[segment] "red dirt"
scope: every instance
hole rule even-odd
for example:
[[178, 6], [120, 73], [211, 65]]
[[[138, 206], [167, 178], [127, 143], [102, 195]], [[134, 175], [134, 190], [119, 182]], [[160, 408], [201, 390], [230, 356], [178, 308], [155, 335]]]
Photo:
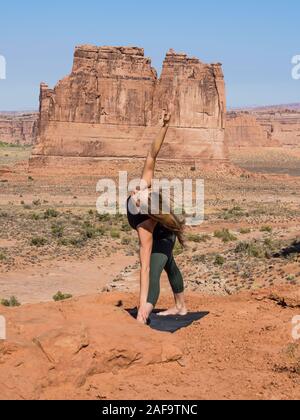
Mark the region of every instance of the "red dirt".
[[[17, 309], [2, 309], [7, 319], [8, 340], [0, 342], [0, 399], [112, 399], [277, 399], [300, 399], [300, 344], [292, 339], [292, 318], [300, 313], [299, 288], [283, 287], [276, 289], [242, 294], [230, 297], [216, 297], [191, 294], [187, 297], [190, 310], [210, 311], [209, 316], [189, 327], [174, 334], [160, 333], [138, 324], [121, 308], [115, 306], [122, 301], [125, 307], [133, 307], [136, 303], [136, 296], [129, 294], [111, 293], [77, 298], [66, 302], [23, 306]], [[169, 298], [163, 297], [159, 305], [164, 308], [171, 303]], [[285, 301], [285, 307], [279, 304]]]

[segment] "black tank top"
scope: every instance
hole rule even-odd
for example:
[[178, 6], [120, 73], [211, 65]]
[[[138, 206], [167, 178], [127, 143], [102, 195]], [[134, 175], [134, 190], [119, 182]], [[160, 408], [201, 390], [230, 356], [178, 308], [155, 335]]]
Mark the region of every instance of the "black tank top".
[[[137, 230], [138, 226], [144, 222], [150, 219], [149, 215], [141, 214], [137, 214], [135, 215], [130, 212], [129, 207], [129, 202], [131, 198], [131, 196], [129, 196], [127, 202], [127, 214], [129, 225], [135, 230]], [[157, 223], [153, 233], [153, 239], [156, 240], [169, 239], [173, 241], [176, 237], [175, 233], [170, 230], [159, 223]]]

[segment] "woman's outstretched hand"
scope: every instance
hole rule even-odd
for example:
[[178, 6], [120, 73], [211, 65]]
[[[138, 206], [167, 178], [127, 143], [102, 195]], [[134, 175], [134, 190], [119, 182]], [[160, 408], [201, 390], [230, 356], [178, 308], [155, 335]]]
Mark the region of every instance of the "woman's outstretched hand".
[[169, 126], [171, 118], [171, 114], [166, 112], [165, 112], [163, 116], [163, 127], [165, 127]]

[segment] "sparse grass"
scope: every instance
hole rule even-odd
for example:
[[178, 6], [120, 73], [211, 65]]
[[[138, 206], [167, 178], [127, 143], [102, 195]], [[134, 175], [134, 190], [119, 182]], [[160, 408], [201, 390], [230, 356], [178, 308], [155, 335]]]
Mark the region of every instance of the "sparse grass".
[[251, 233], [251, 229], [249, 228], [244, 228], [240, 229], [240, 234], [244, 235], [249, 234]]
[[176, 242], [173, 252], [174, 256], [178, 256], [182, 254], [184, 251], [184, 250], [180, 243], [176, 241]]
[[60, 291], [58, 292], [53, 296], [53, 300], [56, 302], [67, 300], [72, 298], [73, 296], [70, 294], [65, 294]]
[[41, 216], [37, 213], [32, 213], [27, 217], [31, 220], [37, 221], [41, 219]]
[[2, 299], [0, 302], [2, 306], [9, 307], [17, 307], [21, 306], [21, 305], [18, 300], [15, 296], [13, 296], [9, 298], [11, 299]]
[[131, 243], [131, 238], [127, 237], [122, 238], [122, 242], [121, 240], [122, 245], [130, 245]]
[[5, 143], [7, 142], [0, 141], [0, 148], [20, 148], [20, 146], [15, 144]]
[[221, 255], [217, 255], [215, 258], [214, 265], [219, 266], [223, 266], [225, 263], [225, 258], [222, 256]]
[[237, 218], [239, 218], [245, 215], [245, 213], [243, 209], [239, 206], [234, 206], [233, 208], [229, 209], [224, 209], [224, 213], [221, 216], [222, 219], [227, 220]]
[[57, 218], [59, 216], [59, 212], [57, 210], [53, 209], [47, 209], [44, 213], [44, 219]]
[[116, 239], [120, 239], [121, 236], [119, 231], [115, 229], [114, 229], [110, 231], [111, 238]]
[[267, 233], [272, 233], [273, 231], [272, 227], [267, 225], [261, 227], [260, 232]]
[[220, 239], [225, 243], [226, 243], [238, 240], [237, 239], [237, 237], [231, 233], [228, 229], [221, 229], [223, 230], [215, 231], [214, 233], [214, 237]]
[[266, 248], [261, 244], [258, 241], [254, 240], [255, 241], [245, 242], [240, 242], [235, 249], [236, 254], [242, 254], [246, 255], [250, 257], [259, 258], [269, 258], [270, 254]]
[[51, 227], [52, 236], [56, 238], [62, 238], [64, 234], [64, 226], [60, 223], [55, 223], [57, 224], [53, 224]]
[[34, 246], [40, 248], [38, 247], [42, 247], [46, 245], [47, 244], [47, 240], [45, 238], [41, 237], [33, 237], [30, 242], [31, 246]]
[[207, 242], [210, 238], [210, 236], [208, 235], [188, 234], [190, 235], [187, 235], [187, 239], [189, 242], [202, 243]]
[[200, 264], [198, 263], [205, 264], [206, 262], [206, 255], [202, 254], [203, 255], [193, 255], [192, 258], [193, 263]]

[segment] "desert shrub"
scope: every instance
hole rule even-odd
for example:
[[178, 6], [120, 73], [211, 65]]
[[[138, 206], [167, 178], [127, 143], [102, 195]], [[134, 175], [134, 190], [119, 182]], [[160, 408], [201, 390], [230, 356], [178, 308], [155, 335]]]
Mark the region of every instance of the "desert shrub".
[[200, 263], [204, 264], [206, 261], [206, 256], [204, 255], [194, 255], [192, 258], [192, 262], [198, 264], [196, 263]]
[[266, 258], [269, 256], [267, 250], [264, 248], [265, 247], [256, 241], [252, 241], [250, 242], [240, 242], [235, 249], [235, 252], [239, 254], [244, 254], [250, 257], [261, 258]]
[[64, 234], [64, 226], [60, 223], [56, 223], [58, 224], [53, 224], [51, 227], [52, 236], [56, 238], [62, 238]]
[[30, 242], [31, 246], [40, 247], [42, 247], [46, 245], [47, 244], [47, 240], [45, 238], [41, 237], [33, 237]]
[[200, 235], [194, 234], [190, 234], [187, 236], [187, 240], [191, 242], [200, 243], [201, 243], [205, 242], [210, 239], [210, 236], [208, 235]]
[[238, 240], [237, 239], [236, 236], [235, 236], [227, 229], [221, 229], [223, 230], [215, 231], [214, 233], [214, 237], [220, 239], [225, 243], [226, 243]]
[[271, 226], [262, 226], [260, 230], [260, 232], [271, 233], [272, 233], [273, 230]]
[[178, 256], [182, 254], [184, 250], [180, 243], [177, 240], [173, 251], [174, 256]]
[[66, 238], [60, 238], [58, 242], [58, 245], [65, 246], [69, 246], [70, 244], [70, 240]]
[[65, 294], [60, 291], [58, 292], [53, 296], [53, 300], [56, 302], [67, 300], [72, 298], [73, 296], [70, 294]]
[[39, 200], [35, 200], [31, 203], [35, 206], [40, 206], [41, 205], [41, 201], [38, 199]]
[[222, 216], [222, 218], [226, 220], [238, 217], [241, 217], [245, 215], [244, 211], [241, 207], [237, 206], [234, 207], [230, 209], [224, 209], [225, 213]]
[[121, 240], [122, 245], [129, 245], [131, 243], [131, 239], [127, 237], [122, 238], [122, 242]]
[[27, 217], [31, 220], [37, 221], [41, 219], [41, 216], [37, 213], [32, 213]]
[[241, 234], [245, 235], [251, 233], [251, 229], [249, 228], [241, 228], [240, 231]]
[[131, 229], [130, 225], [126, 222], [125, 221], [122, 225], [121, 230], [124, 232], [130, 232], [131, 230]]
[[47, 209], [44, 213], [44, 219], [57, 218], [59, 216], [59, 212], [54, 209]]
[[81, 235], [77, 237], [69, 239], [69, 244], [75, 247], [79, 247], [78, 248], [85, 246], [87, 241], [87, 237]]
[[6, 256], [3, 252], [0, 252], [0, 262], [3, 261], [1, 262], [6, 261], [7, 257]]
[[0, 211], [0, 218], [7, 218], [8, 217], [8, 213], [3, 211]]
[[97, 219], [101, 222], [109, 222], [111, 219], [111, 215], [107, 214], [101, 214], [97, 213]]
[[224, 257], [220, 255], [216, 255], [214, 263], [214, 265], [221, 266], [223, 266], [225, 263], [225, 259]]
[[118, 230], [114, 229], [110, 231], [110, 234], [113, 239], [120, 239], [120, 232]]
[[9, 307], [17, 307], [21, 306], [21, 305], [15, 296], [13, 296], [9, 298], [11, 299], [2, 299], [0, 303], [1, 303], [2, 306]]

